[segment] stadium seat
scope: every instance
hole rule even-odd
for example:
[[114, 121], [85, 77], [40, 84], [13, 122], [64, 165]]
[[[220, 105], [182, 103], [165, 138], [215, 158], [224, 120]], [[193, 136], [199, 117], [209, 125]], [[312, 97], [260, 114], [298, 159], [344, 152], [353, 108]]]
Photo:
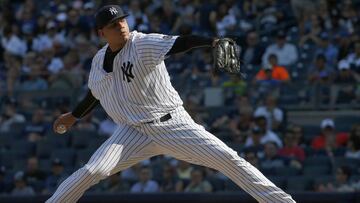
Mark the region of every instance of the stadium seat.
[[225, 187], [225, 191], [238, 191], [236, 192], [241, 191], [243, 190], [231, 180], [229, 179], [225, 181], [224, 185]]
[[85, 134], [74, 133], [71, 137], [71, 145], [73, 148], [82, 149], [88, 147], [89, 143], [92, 138]]
[[50, 158], [50, 153], [53, 149], [53, 146], [52, 146], [50, 141], [48, 139], [44, 139], [40, 141], [36, 144], [36, 153], [37, 157], [41, 159], [46, 158]]
[[325, 166], [320, 165], [316, 166], [312, 166], [304, 167], [303, 172], [303, 174], [307, 176], [311, 176], [315, 177], [321, 175], [325, 175], [329, 174], [331, 170], [329, 169], [332, 169], [328, 166]]
[[335, 157], [334, 162], [334, 169], [336, 169], [338, 167], [342, 166], [346, 166], [353, 170], [354, 171], [360, 168], [360, 160], [358, 159], [342, 157]]
[[207, 178], [208, 182], [209, 181], [213, 188], [213, 191], [223, 191], [225, 187], [225, 181], [219, 178]]
[[51, 169], [52, 164], [52, 160], [48, 159], [39, 159], [39, 168], [44, 171], [50, 171]]
[[310, 143], [312, 139], [320, 133], [320, 127], [317, 125], [305, 125], [303, 126], [304, 134], [304, 139], [306, 143]]
[[88, 162], [91, 157], [91, 155], [96, 151], [94, 151], [90, 149], [81, 149], [83, 150], [78, 150], [76, 153], [76, 167], [81, 167]]
[[294, 176], [299, 174], [300, 172], [300, 170], [293, 167], [280, 167], [275, 169], [275, 174], [279, 176], [279, 175], [284, 176]]
[[331, 164], [330, 159], [326, 156], [312, 156], [314, 157], [309, 157], [304, 160], [304, 167], [317, 166], [329, 166]]
[[17, 141], [12, 143], [11, 146], [11, 151], [12, 151], [16, 152], [17, 158], [25, 158], [32, 154], [35, 149], [35, 144], [33, 143], [31, 143], [26, 140], [17, 140]]
[[93, 149], [95, 153], [95, 151], [96, 149], [101, 146], [101, 144], [105, 142], [108, 138], [109, 137], [103, 136], [96, 136], [98, 137], [94, 137], [90, 139], [88, 146], [89, 149]]
[[52, 158], [52, 160], [56, 158], [60, 159], [63, 163], [65, 167], [72, 167], [74, 164], [74, 160], [75, 154], [74, 149], [68, 148], [64, 148], [60, 149], [56, 149], [52, 151], [51, 160]]
[[25, 125], [27, 124], [25, 123], [13, 123], [10, 128], [10, 132], [12, 133], [14, 138], [19, 138], [23, 137], [23, 134], [22, 134], [24, 130]]
[[282, 176], [268, 176], [267, 178], [273, 182], [274, 184], [282, 189], [286, 190], [286, 178]]
[[294, 177], [288, 177], [286, 185], [287, 191], [305, 191], [310, 189], [312, 183], [310, 179], [303, 176], [296, 176]]
[[70, 136], [70, 134], [66, 133], [64, 135], [60, 135], [56, 134], [51, 130], [45, 136], [46, 140], [47, 138], [49, 142], [50, 142], [52, 147], [55, 148], [63, 148], [67, 147], [69, 142]]

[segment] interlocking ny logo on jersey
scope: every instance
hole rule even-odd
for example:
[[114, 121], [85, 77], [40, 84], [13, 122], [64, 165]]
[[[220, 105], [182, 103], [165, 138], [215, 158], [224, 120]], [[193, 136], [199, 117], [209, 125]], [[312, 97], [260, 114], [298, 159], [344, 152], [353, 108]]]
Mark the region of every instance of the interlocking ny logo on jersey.
[[135, 78], [134, 77], [133, 72], [132, 74], [132, 70], [133, 64], [132, 65], [129, 61], [126, 63], [124, 62], [121, 67], [123, 74], [123, 78], [124, 82], [126, 80], [127, 82], [131, 82], [131, 79]]
[[110, 13], [113, 15], [117, 14], [119, 12], [115, 9], [117, 8], [112, 7], [110, 8], [109, 9]]

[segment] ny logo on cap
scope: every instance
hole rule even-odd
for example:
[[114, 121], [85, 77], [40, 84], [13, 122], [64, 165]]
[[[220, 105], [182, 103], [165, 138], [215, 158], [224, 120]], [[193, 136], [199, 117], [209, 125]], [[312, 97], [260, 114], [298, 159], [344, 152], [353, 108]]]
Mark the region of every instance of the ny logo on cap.
[[118, 13], [117, 9], [115, 7], [111, 7], [109, 10], [112, 15], [114, 15]]

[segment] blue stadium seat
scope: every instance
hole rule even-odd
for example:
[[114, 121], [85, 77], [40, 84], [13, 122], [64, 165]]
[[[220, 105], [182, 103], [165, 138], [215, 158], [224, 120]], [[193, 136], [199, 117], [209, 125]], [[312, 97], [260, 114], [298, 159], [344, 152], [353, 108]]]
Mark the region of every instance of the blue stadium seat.
[[48, 139], [44, 139], [40, 141], [39, 141], [36, 146], [36, 153], [37, 157], [41, 159], [46, 158], [50, 158], [50, 156], [51, 152], [54, 148], [51, 143]]
[[313, 157], [309, 157], [304, 160], [304, 167], [317, 166], [329, 166], [331, 163], [329, 157], [325, 156], [315, 156]]
[[92, 155], [95, 151], [94, 151], [91, 149], [84, 149], [80, 150], [77, 150], [76, 155], [76, 167], [81, 167], [88, 162]]
[[236, 191], [238, 192], [243, 190], [231, 180], [229, 179], [227, 180], [226, 180], [224, 185], [225, 187], [225, 191]]
[[312, 166], [304, 167], [303, 172], [303, 174], [307, 176], [311, 176], [315, 177], [321, 175], [326, 175], [330, 173], [331, 172], [331, 168], [328, 166], [319, 165], [315, 166]]
[[52, 166], [52, 160], [48, 159], [39, 159], [39, 168], [44, 171], [50, 171]]
[[71, 136], [71, 146], [74, 148], [79, 148], [77, 149], [83, 148], [87, 148], [89, 144], [91, 139], [93, 138], [91, 137], [90, 137], [86, 134], [82, 134], [76, 133]]
[[360, 168], [360, 160], [358, 159], [353, 158], [339, 157], [335, 157], [334, 162], [334, 169], [338, 168], [336, 167], [346, 166], [353, 170], [354, 172], [358, 169]]
[[70, 148], [64, 148], [60, 149], [56, 149], [52, 151], [51, 158], [52, 160], [56, 158], [60, 159], [63, 163], [65, 167], [72, 167], [74, 164], [75, 154], [75, 150]]
[[322, 184], [326, 184], [334, 181], [334, 176], [332, 175], [321, 175], [316, 177], [315, 176], [314, 184], [317, 185]]
[[109, 138], [105, 136], [96, 136], [98, 137], [94, 137], [90, 139], [88, 146], [89, 149], [93, 149], [94, 151], [102, 145], [100, 144], [102, 144]]
[[65, 133], [64, 135], [60, 135], [56, 134], [51, 130], [45, 135], [46, 140], [47, 138], [49, 142], [50, 142], [52, 147], [55, 148], [64, 148], [69, 146], [70, 133]]
[[305, 142], [310, 143], [313, 138], [318, 135], [319, 135], [320, 131], [320, 127], [317, 125], [303, 125], [304, 134], [304, 138]]
[[288, 177], [286, 185], [287, 191], [305, 191], [311, 189], [312, 182], [309, 178], [302, 176], [296, 176], [294, 177]]
[[295, 176], [299, 174], [300, 172], [300, 170], [293, 167], [280, 167], [275, 169], [275, 174], [279, 176], [281, 175], [282, 176]]
[[0, 149], [6, 149], [10, 148], [12, 142], [14, 138], [13, 137], [13, 133], [9, 132], [1, 132], [0, 135]]
[[207, 178], [207, 179], [210, 183], [212, 185], [213, 189], [214, 192], [219, 191], [223, 191], [225, 188], [225, 181], [219, 178]]
[[284, 190], [286, 190], [286, 178], [282, 176], [268, 176], [267, 178], [271, 181], [277, 186]]
[[35, 149], [35, 144], [33, 143], [31, 143], [26, 140], [17, 140], [11, 144], [11, 151], [17, 152], [16, 153], [18, 158], [25, 158], [32, 154]]

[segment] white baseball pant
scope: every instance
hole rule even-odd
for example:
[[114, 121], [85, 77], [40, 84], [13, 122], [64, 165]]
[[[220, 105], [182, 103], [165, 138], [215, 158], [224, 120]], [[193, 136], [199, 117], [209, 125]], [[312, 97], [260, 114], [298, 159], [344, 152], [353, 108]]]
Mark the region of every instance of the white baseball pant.
[[101, 180], [113, 174], [130, 167], [135, 164], [141, 161], [160, 154], [164, 154], [169, 155], [181, 160], [215, 169], [227, 176], [239, 186], [252, 196], [259, 202], [294, 203], [292, 197], [277, 187], [270, 181], [257, 169], [243, 159], [233, 150], [227, 146], [219, 139], [194, 122], [183, 107], [179, 107], [175, 111], [171, 113], [172, 118], [164, 122], [157, 122], [150, 124], [142, 124], [138, 126], [120, 125], [111, 137], [103, 143], [99, 149], [94, 153], [87, 164], [78, 170], [65, 180], [47, 202], [77, 202], [78, 200], [88, 188], [96, 184]]

